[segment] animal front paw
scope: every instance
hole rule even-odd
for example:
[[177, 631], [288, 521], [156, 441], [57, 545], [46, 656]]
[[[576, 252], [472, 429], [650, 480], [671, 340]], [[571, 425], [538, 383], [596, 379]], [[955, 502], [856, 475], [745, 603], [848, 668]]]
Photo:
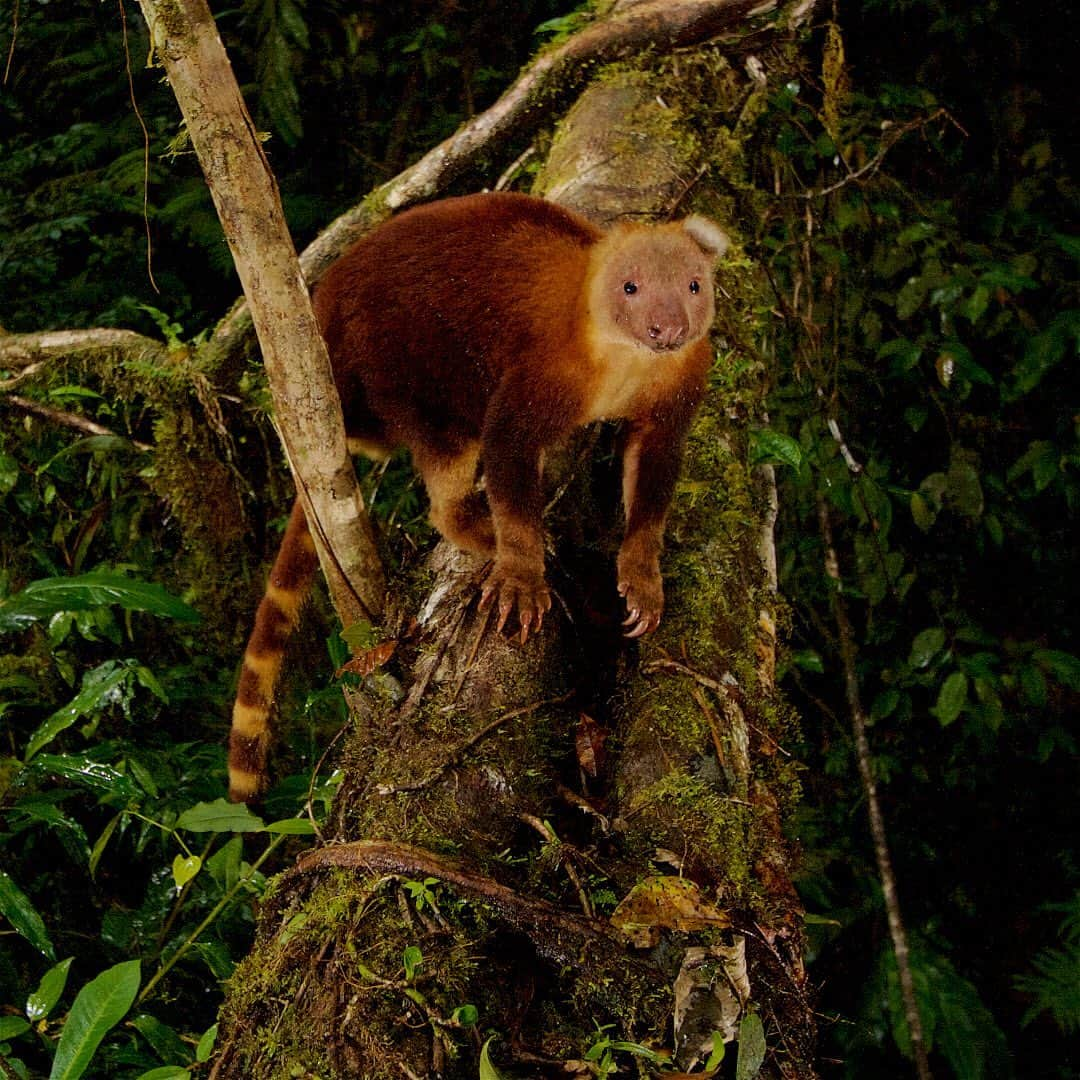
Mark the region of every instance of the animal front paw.
[[501, 632], [511, 612], [516, 610], [519, 622], [521, 644], [525, 643], [531, 630], [540, 631], [544, 615], [551, 607], [551, 595], [542, 572], [536, 573], [517, 567], [501, 566], [496, 563], [484, 584], [479, 605], [480, 610], [486, 610], [498, 598], [498, 616], [497, 631]]
[[660, 622], [664, 604], [663, 584], [657, 565], [648, 565], [619, 556], [618, 565], [618, 592], [626, 601], [627, 616], [622, 625], [626, 628], [625, 637], [637, 638], [656, 629]]

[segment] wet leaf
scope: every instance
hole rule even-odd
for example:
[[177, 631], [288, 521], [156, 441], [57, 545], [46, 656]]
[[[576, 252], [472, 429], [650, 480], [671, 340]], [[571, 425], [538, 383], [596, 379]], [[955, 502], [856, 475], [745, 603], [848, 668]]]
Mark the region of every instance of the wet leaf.
[[159, 585], [134, 580], [117, 573], [99, 571], [74, 577], [53, 577], [32, 582], [20, 592], [0, 603], [0, 633], [13, 632], [34, 622], [46, 619], [59, 612], [84, 611], [103, 606], [116, 604], [129, 611], [140, 611], [193, 624], [201, 621], [198, 612], [170, 594]]
[[55, 961], [55, 951], [42, 919], [29, 899], [19, 888], [6, 872], [0, 870], [0, 912], [17, 932], [39, 951], [51, 960]]
[[216, 1023], [203, 1033], [198, 1042], [195, 1053], [196, 1061], [201, 1064], [207, 1062], [212, 1055], [218, 1032], [218, 1024]]
[[802, 462], [802, 451], [798, 442], [792, 437], [768, 428], [751, 429], [749, 443], [749, 460], [751, 465], [767, 464], [788, 465], [795, 469], [799, 468]]
[[503, 1080], [502, 1076], [492, 1063], [490, 1059], [489, 1048], [491, 1044], [498, 1036], [491, 1036], [484, 1043], [481, 1050], [479, 1065], [479, 1080]]
[[933, 660], [944, 647], [946, 640], [945, 630], [941, 627], [932, 627], [921, 631], [914, 639], [909, 657], [909, 663], [913, 668], [920, 669], [928, 667]]
[[122, 685], [131, 675], [131, 662], [120, 662], [109, 660], [84, 674], [80, 692], [66, 705], [54, 713], [40, 725], [30, 737], [24, 759], [29, 762], [40, 749], [49, 743], [59, 734], [70, 727], [83, 717], [109, 703]]
[[202, 866], [202, 861], [200, 857], [195, 855], [186, 856], [178, 855], [174, 858], [172, 865], [172, 873], [174, 882], [178, 890], [194, 878], [199, 872]]
[[51, 967], [42, 978], [36, 990], [28, 996], [25, 1009], [26, 1015], [31, 1022], [36, 1022], [46, 1018], [58, 1002], [66, 985], [69, 970], [74, 958], [70, 957]]

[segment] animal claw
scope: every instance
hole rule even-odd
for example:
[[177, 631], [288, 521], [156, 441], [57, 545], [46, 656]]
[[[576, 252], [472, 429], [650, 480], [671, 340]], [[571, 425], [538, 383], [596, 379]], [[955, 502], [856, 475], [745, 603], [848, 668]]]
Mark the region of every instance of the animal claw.
[[641, 637], [649, 630], [650, 621], [647, 617], [639, 621], [635, 627], [623, 635], [629, 639], [635, 639]]
[[632, 624], [639, 620], [640, 611], [638, 608], [634, 608], [629, 611], [627, 618], [621, 623], [624, 627]]

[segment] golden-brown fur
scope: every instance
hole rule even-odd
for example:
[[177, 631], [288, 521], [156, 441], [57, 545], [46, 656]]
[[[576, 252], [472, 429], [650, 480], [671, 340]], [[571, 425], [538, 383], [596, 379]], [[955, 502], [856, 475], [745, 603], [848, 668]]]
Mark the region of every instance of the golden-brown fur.
[[[630, 637], [655, 629], [664, 603], [658, 564], [664, 521], [675, 483], [686, 430], [703, 393], [712, 353], [706, 336], [713, 317], [712, 269], [727, 241], [717, 226], [698, 216], [667, 225], [621, 225], [606, 233], [557, 205], [522, 195], [492, 194], [444, 200], [407, 211], [360, 241], [331, 268], [313, 296], [315, 311], [330, 353], [351, 447], [373, 456], [407, 445], [430, 494], [432, 522], [455, 545], [494, 557], [481, 603], [498, 603], [500, 628], [516, 610], [522, 639], [539, 626], [551, 603], [543, 567], [541, 470], [544, 450], [592, 419], [624, 419], [628, 426], [624, 469], [625, 539], [617, 562], [617, 587], [626, 600]], [[278, 559], [245, 657], [230, 753], [231, 795], [246, 800], [261, 789], [270, 696], [277, 669], [268, 659], [295, 621], [295, 603], [281, 592], [305, 590], [316, 566], [301, 514], [295, 510]], [[484, 475], [484, 492], [474, 488], [478, 467]]]

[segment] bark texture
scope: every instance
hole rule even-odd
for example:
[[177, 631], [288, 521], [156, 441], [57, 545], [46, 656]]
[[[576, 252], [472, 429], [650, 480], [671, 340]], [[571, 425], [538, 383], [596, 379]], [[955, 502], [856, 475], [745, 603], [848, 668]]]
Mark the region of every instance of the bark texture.
[[[481, 566], [440, 544], [428, 564], [431, 586], [423, 600], [397, 599], [398, 646], [392, 669], [353, 694], [355, 728], [344, 753], [344, 778], [323, 845], [280, 879], [263, 911], [257, 945], [233, 978], [222, 1020], [218, 1076], [475, 1077], [484, 1033], [500, 1034], [487, 1052], [508, 1075], [595, 1076], [604, 1052], [613, 1053], [625, 1072], [656, 1057], [699, 1073], [718, 1041], [737, 1042], [748, 1075], [799, 1077], [813, 1076], [814, 1023], [801, 963], [801, 916], [780, 824], [797, 799], [796, 765], [785, 746], [795, 722], [773, 687], [776, 607], [770, 536], [775, 497], [768, 472], [746, 467], [746, 427], [763, 416], [764, 373], [732, 371], [738, 341], [751, 332], [753, 286], [739, 260], [721, 273], [724, 335], [712, 393], [695, 426], [667, 535], [667, 611], [657, 635], [638, 645], [621, 639], [613, 560], [619, 531], [616, 431], [590, 431], [556, 463], [549, 576], [558, 600], [542, 632], [523, 648], [492, 633], [491, 617], [475, 608]], [[700, 181], [723, 145], [693, 131], [693, 101], [712, 100], [732, 131], [758, 88], [708, 50], [610, 74], [588, 90], [562, 127], [536, 189], [602, 220], [618, 212], [646, 217], [705, 210], [730, 228], [729, 202]], [[604, 1038], [638, 1043], [637, 1057], [607, 1047]]]
[[338, 613], [345, 625], [381, 614], [384, 589], [382, 567], [346, 446], [340, 404], [333, 383], [327, 351], [317, 327], [282, 209], [279, 193], [205, 0], [141, 0], [154, 48], [166, 70], [209, 187], [251, 309], [273, 395], [278, 426]]

